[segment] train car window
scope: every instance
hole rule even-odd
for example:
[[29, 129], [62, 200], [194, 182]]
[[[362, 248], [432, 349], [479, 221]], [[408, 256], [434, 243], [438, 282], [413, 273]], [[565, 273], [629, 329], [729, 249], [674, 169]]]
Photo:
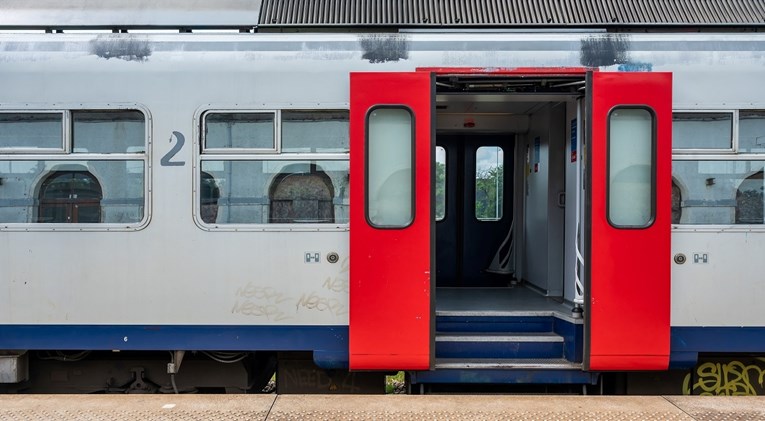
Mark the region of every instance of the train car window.
[[38, 221], [45, 223], [101, 223], [102, 207], [101, 209], [102, 189], [97, 179], [89, 171], [54, 171], [44, 180], [40, 188]]
[[208, 223], [216, 223], [218, 212], [218, 201], [220, 197], [220, 190], [214, 177], [214, 176], [207, 172], [203, 171], [201, 172], [200, 193], [200, 215], [203, 222]]
[[735, 224], [763, 224], [764, 194], [764, 184], [763, 171], [761, 170], [749, 176], [740, 183], [736, 192], [736, 203]]
[[276, 125], [275, 112], [211, 112], [204, 115], [204, 131], [203, 146], [206, 151], [220, 150], [227, 152], [233, 150], [276, 151]]
[[438, 145], [436, 148], [435, 175], [435, 216], [437, 221], [441, 221], [445, 218], [446, 208], [446, 149]]
[[477, 219], [483, 221], [497, 221], [502, 219], [503, 213], [504, 170], [503, 172], [504, 155], [502, 147], [490, 146], [488, 147], [479, 147], [476, 152], [475, 193], [475, 214]]
[[[144, 161], [110, 160], [0, 160], [0, 223], [83, 223], [134, 224], [143, 220], [144, 214], [145, 192]], [[88, 210], [81, 209], [80, 216], [67, 219], [65, 215], [72, 215], [75, 209], [66, 209], [70, 204], [72, 208], [87, 206]], [[97, 205], [95, 199], [99, 190], [103, 192]], [[85, 217], [83, 211], [90, 215]]]
[[[248, 159], [244, 160], [205, 160], [201, 161], [202, 198], [202, 221], [209, 224], [347, 224], [349, 216], [349, 160], [284, 160]], [[217, 199], [212, 200], [216, 193], [210, 193], [212, 189], [217, 189]], [[206, 211], [204, 205], [215, 207], [214, 212], [208, 207]]]
[[2, 112], [0, 116], [0, 152], [27, 151], [36, 153], [49, 151], [54, 152], [64, 152], [64, 139], [63, 135], [64, 125], [64, 112]]
[[739, 152], [750, 153], [765, 153], [765, 111], [741, 111], [739, 114]]
[[607, 213], [610, 224], [618, 228], [643, 228], [652, 224], [655, 214], [654, 190], [655, 186], [653, 174], [655, 147], [654, 113], [646, 108], [630, 108], [618, 107], [610, 112], [608, 123], [608, 154], [607, 169], [609, 182], [607, 196]]
[[103, 111], [72, 111], [71, 115], [73, 128], [72, 133], [73, 152], [78, 153], [145, 153], [145, 117], [141, 112], [133, 110], [105, 110]]
[[763, 193], [765, 187], [762, 174], [765, 167], [765, 161], [741, 160], [674, 160], [673, 165], [673, 175], [683, 187], [683, 197], [681, 203], [680, 224], [702, 225], [763, 224]]
[[134, 229], [136, 224], [146, 221], [147, 128], [147, 117], [143, 112], [136, 110], [77, 109], [51, 112], [0, 113], [0, 139], [24, 139], [12, 146], [25, 151], [25, 155], [17, 154], [18, 150], [0, 150], [0, 195], [0, 223], [7, 224], [3, 229], [28, 229], [30, 223], [45, 229], [45, 224], [56, 224], [56, 230], [65, 224], [78, 225], [105, 225], [105, 229]]
[[281, 152], [294, 152], [345, 153], [349, 152], [349, 112], [344, 110], [334, 111], [281, 111]]
[[733, 112], [674, 112], [673, 117], [673, 124], [672, 137], [673, 149], [680, 150], [696, 149], [701, 150], [732, 150]]
[[672, 208], [671, 213], [671, 224], [679, 224], [681, 220], [682, 214], [682, 192], [676, 181], [673, 176], [672, 182], [671, 197]]
[[414, 152], [414, 119], [410, 109], [399, 107], [381, 107], [372, 109], [367, 116], [367, 143], [366, 156], [367, 164], [366, 195], [366, 216], [370, 225], [379, 228], [403, 228], [410, 225], [414, 218]]

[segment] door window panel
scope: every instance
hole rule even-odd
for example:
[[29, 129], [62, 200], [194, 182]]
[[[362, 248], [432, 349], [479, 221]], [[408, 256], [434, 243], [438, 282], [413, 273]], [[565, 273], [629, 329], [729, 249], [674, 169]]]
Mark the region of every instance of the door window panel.
[[504, 199], [503, 195], [504, 185], [504, 155], [502, 147], [492, 146], [478, 148], [476, 152], [475, 195], [475, 214], [477, 219], [483, 221], [497, 221], [501, 219], [503, 215], [503, 203]]
[[368, 171], [366, 191], [367, 199], [367, 218], [371, 225], [380, 228], [402, 228], [411, 224], [414, 218], [413, 175], [414, 121], [410, 110], [402, 108], [376, 108], [369, 113], [367, 123], [367, 149]]
[[609, 115], [608, 152], [608, 219], [613, 226], [621, 228], [641, 228], [649, 226], [654, 218], [653, 184], [654, 146], [655, 139], [653, 115], [649, 110], [642, 108], [616, 108]]
[[445, 218], [446, 208], [446, 152], [444, 148], [440, 146], [436, 146], [435, 177], [435, 216], [437, 221], [441, 221]]

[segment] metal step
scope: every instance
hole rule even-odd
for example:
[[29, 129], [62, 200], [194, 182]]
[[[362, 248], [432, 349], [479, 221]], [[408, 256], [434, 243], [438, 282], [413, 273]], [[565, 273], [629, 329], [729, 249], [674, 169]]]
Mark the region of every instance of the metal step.
[[436, 358], [435, 370], [410, 372], [411, 384], [426, 383], [434, 384], [438, 383], [445, 384], [469, 383], [474, 384], [595, 384], [598, 378], [597, 374], [582, 370], [582, 364], [568, 361], [562, 358], [484, 359]]
[[555, 318], [547, 316], [478, 316], [456, 315], [439, 315], [436, 319], [436, 331], [444, 333], [480, 332], [489, 333], [526, 332], [552, 332]]
[[543, 370], [582, 370], [582, 364], [571, 362], [563, 358], [521, 359], [468, 359], [446, 358], [437, 358], [435, 364], [435, 370]]
[[437, 332], [435, 336], [436, 342], [560, 342], [564, 342], [564, 337], [551, 332], [537, 332], [499, 333], [469, 332], [465, 333], [441, 332]]
[[538, 358], [560, 358], [564, 356], [564, 337], [551, 332], [517, 333], [483, 333], [472, 332], [468, 333], [437, 333], [435, 338], [436, 344], [435, 354], [437, 358], [490, 359]]

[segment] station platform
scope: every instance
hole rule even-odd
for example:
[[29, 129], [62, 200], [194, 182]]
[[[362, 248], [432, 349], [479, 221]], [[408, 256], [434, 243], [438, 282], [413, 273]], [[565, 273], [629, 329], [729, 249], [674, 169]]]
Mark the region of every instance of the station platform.
[[765, 420], [765, 397], [637, 396], [587, 396], [429, 395], [425, 396], [403, 395], [362, 395], [358, 396], [322, 395], [6, 395], [0, 396], [0, 420], [133, 420], [140, 419], [163, 420], [422, 420], [697, 420]]

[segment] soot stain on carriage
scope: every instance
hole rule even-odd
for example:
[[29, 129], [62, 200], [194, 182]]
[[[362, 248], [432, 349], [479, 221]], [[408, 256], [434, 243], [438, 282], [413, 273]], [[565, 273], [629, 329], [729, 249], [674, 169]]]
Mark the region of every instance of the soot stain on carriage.
[[608, 34], [585, 37], [581, 40], [580, 59], [581, 66], [589, 67], [612, 66], [610, 65], [629, 63], [630, 41], [629, 36], [624, 34]]
[[138, 61], [140, 62], [147, 61], [152, 52], [151, 46], [148, 39], [131, 36], [125, 37], [123, 34], [118, 36], [100, 36], [91, 41], [90, 48], [91, 53], [100, 57], [108, 60], [113, 58], [128, 61]]
[[372, 63], [396, 62], [400, 60], [405, 60], [409, 58], [409, 42], [405, 36], [398, 34], [376, 34], [372, 35], [363, 35], [359, 36], [359, 42], [363, 52], [362, 58]]

